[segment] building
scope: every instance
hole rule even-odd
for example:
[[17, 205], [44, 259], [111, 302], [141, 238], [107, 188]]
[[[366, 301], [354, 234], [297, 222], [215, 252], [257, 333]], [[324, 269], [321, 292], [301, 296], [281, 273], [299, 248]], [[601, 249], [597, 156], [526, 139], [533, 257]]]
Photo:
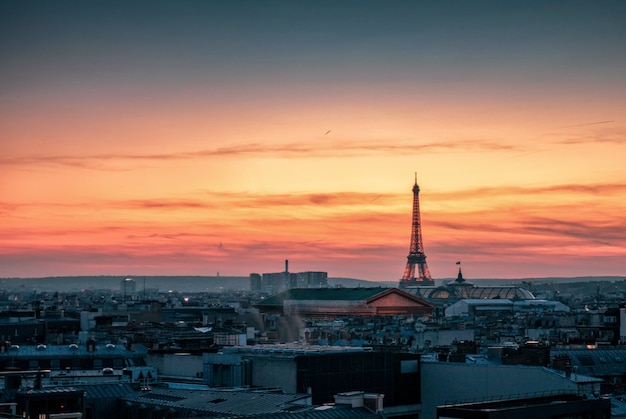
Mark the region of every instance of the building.
[[125, 413], [120, 417], [129, 419], [178, 418], [196, 417], [200, 418], [215, 417], [252, 417], [258, 415], [274, 415], [283, 412], [306, 410], [311, 405], [311, 396], [306, 394], [287, 394], [265, 390], [243, 389], [233, 389], [225, 390], [213, 389], [153, 387], [145, 391], [128, 394], [122, 398], [125, 406]]
[[320, 272], [307, 271], [295, 274], [295, 283], [291, 283], [291, 288], [328, 288], [328, 276], [327, 272]]
[[[437, 415], [438, 407], [470, 403], [478, 401], [530, 399], [552, 394], [567, 394], [580, 395], [590, 398], [600, 393], [600, 384], [602, 380], [587, 376], [580, 375], [576, 376], [545, 367], [520, 365], [505, 365], [489, 362], [480, 356], [467, 355], [465, 362], [440, 362], [435, 358], [427, 359], [422, 356], [421, 369], [421, 409], [420, 419], [434, 419], [438, 417], [463, 418], [479, 418], [483, 416], [455, 416]], [[507, 418], [513, 416], [498, 416]]]
[[445, 307], [457, 301], [464, 299], [491, 299], [531, 300], [535, 299], [534, 295], [529, 291], [522, 287], [516, 286], [478, 286], [464, 279], [460, 266], [456, 280], [440, 286], [418, 286], [405, 289], [408, 292], [425, 299], [433, 303], [438, 306]]
[[327, 272], [308, 271], [296, 273], [290, 273], [288, 270], [288, 259], [285, 262], [285, 271], [274, 273], [265, 273], [261, 274], [255, 273], [250, 274], [250, 287], [252, 291], [272, 294], [289, 289], [296, 288], [324, 288], [328, 286], [328, 276]]
[[126, 277], [121, 281], [120, 286], [120, 292], [123, 298], [123, 301], [126, 301], [128, 299], [133, 299], [136, 294], [136, 284], [135, 280], [131, 277]]
[[332, 403], [336, 394], [354, 391], [363, 391], [369, 393], [384, 394], [384, 408], [396, 406], [412, 406], [420, 403], [420, 355], [411, 353], [374, 351], [370, 348], [285, 345], [262, 345], [253, 347], [241, 347], [225, 348], [218, 353], [207, 353], [203, 354], [205, 384], [212, 387], [236, 387], [245, 386], [267, 388], [278, 388], [287, 393], [303, 393], [312, 395], [312, 403], [316, 405]]
[[250, 287], [251, 291], [256, 292], [261, 292], [263, 289], [262, 275], [257, 273], [252, 273], [249, 275]]
[[563, 369], [575, 377], [579, 375], [596, 377], [603, 380], [603, 389], [602, 393], [614, 392], [619, 394], [626, 392], [626, 350], [622, 348], [566, 349], [557, 348], [551, 351], [551, 357], [554, 363], [564, 359], [568, 361]]
[[355, 317], [364, 316], [370, 317], [403, 315], [410, 316], [431, 316], [433, 309], [433, 304], [397, 288], [371, 287], [373, 288], [345, 288], [291, 289], [270, 297], [259, 302], [255, 305], [261, 313], [278, 314], [289, 316], [320, 318]]
[[569, 313], [570, 309], [565, 305], [557, 301], [539, 300], [519, 300], [519, 301], [507, 299], [461, 299], [445, 309], [445, 317], [459, 317], [473, 319], [479, 316], [490, 315], [495, 315], [519, 313]]
[[50, 388], [48, 389], [32, 389], [25, 391], [20, 391], [16, 394], [17, 414], [21, 417], [31, 419], [49, 418], [80, 419], [84, 418], [84, 399], [85, 393], [83, 389], [65, 388]]
[[9, 341], [13, 344], [23, 345], [21, 344], [31, 345], [40, 343], [61, 341], [61, 344], [65, 335], [73, 335], [79, 332], [80, 328], [80, 324], [77, 319], [66, 316], [67, 313], [60, 307], [57, 306], [47, 310], [43, 310], [39, 308], [32, 310], [9, 310], [0, 313], [0, 342]]
[[372, 419], [385, 417], [380, 414], [382, 407], [382, 395], [359, 392], [348, 392], [335, 395], [334, 403], [319, 406], [311, 404], [311, 394], [288, 394], [272, 389], [235, 388], [225, 389], [212, 389], [205, 386], [174, 385], [168, 384], [121, 396], [123, 412], [115, 417], [134, 419], [213, 418], [296, 419], [302, 418], [315, 419]]
[[158, 378], [156, 369], [146, 365], [145, 360], [147, 349], [141, 345], [132, 345], [96, 344], [93, 340], [89, 340], [85, 345], [72, 344], [68, 345], [12, 345], [5, 342], [0, 343], [0, 373], [5, 379], [5, 388], [11, 387], [17, 389], [30, 386], [35, 387], [35, 382], [42, 380], [45, 385], [71, 385], [77, 383], [112, 381], [131, 381], [141, 375], [146, 378], [149, 373], [152, 379]]
[[99, 384], [84, 384], [68, 387], [53, 387], [31, 388], [13, 391], [6, 389], [0, 393], [0, 417], [4, 418], [15, 417], [31, 418], [35, 419], [46, 418], [68, 419], [72, 418], [81, 419], [108, 419], [113, 417], [120, 418], [125, 411], [121, 402], [121, 398], [137, 391], [131, 383], [101, 383]]

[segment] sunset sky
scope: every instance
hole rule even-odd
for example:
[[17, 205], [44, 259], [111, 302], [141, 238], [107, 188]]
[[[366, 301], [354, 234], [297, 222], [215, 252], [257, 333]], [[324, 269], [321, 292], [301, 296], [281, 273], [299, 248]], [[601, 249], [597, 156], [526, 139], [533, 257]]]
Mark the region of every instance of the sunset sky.
[[458, 260], [467, 279], [626, 275], [626, 1], [190, 1], [0, 1], [0, 277], [95, 275], [210, 275], [235, 276], [282, 271], [287, 258], [291, 272], [326, 271], [329, 276], [386, 281], [400, 280], [406, 264], [411, 234], [412, 187], [417, 172], [424, 248], [433, 279], [456, 277]]

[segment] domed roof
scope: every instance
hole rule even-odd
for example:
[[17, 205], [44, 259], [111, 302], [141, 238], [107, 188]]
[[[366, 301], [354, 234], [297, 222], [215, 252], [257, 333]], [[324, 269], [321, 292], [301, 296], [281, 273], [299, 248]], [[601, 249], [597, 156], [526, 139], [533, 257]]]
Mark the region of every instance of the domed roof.
[[[456, 280], [453, 281], [448, 283], [447, 286], [459, 286], [474, 287], [474, 284], [465, 280], [462, 274], [461, 268], [459, 265], [459, 269], [458, 274]], [[460, 262], [456, 262], [459, 263], [460, 265]]]
[[535, 299], [534, 295], [529, 291], [523, 288], [515, 286], [494, 286], [492, 287], [477, 287], [473, 289], [469, 298], [486, 299], [492, 299], [496, 298], [507, 299]]
[[534, 295], [524, 288], [513, 286], [493, 286], [481, 287], [473, 285], [467, 286], [461, 286], [452, 284], [436, 287], [422, 287], [418, 288], [418, 292], [421, 297], [428, 300], [437, 299], [450, 299], [454, 300], [465, 299], [499, 299], [522, 300], [528, 300], [535, 299]]
[[[419, 287], [415, 290], [415, 294], [429, 300], [449, 300], [472, 299], [498, 299], [521, 300], [531, 300], [535, 299], [534, 295], [529, 291], [523, 288], [515, 286], [492, 286], [480, 287], [464, 279], [462, 273], [459, 265], [459, 271], [456, 280], [450, 282], [445, 285], [437, 287]], [[460, 262], [456, 263], [460, 265]]]

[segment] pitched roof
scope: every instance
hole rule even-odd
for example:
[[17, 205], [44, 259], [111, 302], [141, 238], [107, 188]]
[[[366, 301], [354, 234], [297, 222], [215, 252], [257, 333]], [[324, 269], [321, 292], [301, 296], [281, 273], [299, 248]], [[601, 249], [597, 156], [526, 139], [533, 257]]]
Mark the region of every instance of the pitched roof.
[[300, 394], [285, 394], [276, 392], [233, 390], [191, 390], [154, 388], [149, 391], [125, 396], [121, 398], [126, 402], [176, 410], [193, 410], [197, 412], [212, 413], [212, 416], [244, 416], [256, 414], [269, 414], [284, 411], [286, 405], [299, 402], [308, 396]]
[[399, 295], [406, 300], [408, 300], [430, 307], [434, 307], [433, 304], [417, 296], [397, 288], [388, 288], [382, 292], [371, 297], [367, 301], [367, 303], [370, 304], [377, 300], [381, 299], [390, 294], [395, 294]]
[[250, 419], [263, 419], [267, 418], [278, 419], [369, 419], [382, 418], [383, 416], [373, 412], [365, 407], [357, 407], [353, 408], [349, 406], [323, 406], [319, 407], [311, 406], [297, 406], [298, 410], [293, 411], [249, 416]]
[[135, 392], [135, 390], [132, 384], [127, 382], [118, 382], [114, 383], [104, 383], [86, 384], [78, 386], [77, 387], [85, 391], [85, 398], [88, 399], [116, 398], [120, 398]]
[[337, 288], [317, 288], [313, 289], [303, 288], [296, 288], [290, 289], [270, 297], [256, 304], [258, 306], [264, 307], [275, 306], [283, 306], [284, 301], [289, 300], [299, 300], [304, 301], [308, 300], [329, 301], [343, 300], [348, 301], [365, 301], [377, 295], [390, 290], [390, 288], [379, 287], [357, 288], [347, 288], [339, 287]]
[[610, 348], [612, 349], [564, 349], [554, 350], [550, 353], [552, 358], [558, 355], [569, 355], [572, 367], [576, 367], [577, 374], [599, 377], [600, 376], [621, 376], [626, 370], [626, 350], [622, 349]]

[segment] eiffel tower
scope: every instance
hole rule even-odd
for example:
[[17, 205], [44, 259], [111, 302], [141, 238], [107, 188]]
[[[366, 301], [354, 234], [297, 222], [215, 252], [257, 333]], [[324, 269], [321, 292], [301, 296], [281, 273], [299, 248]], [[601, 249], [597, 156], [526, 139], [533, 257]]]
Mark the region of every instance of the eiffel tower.
[[399, 288], [405, 288], [413, 286], [430, 286], [435, 285], [426, 262], [426, 257], [423, 247], [420, 217], [419, 196], [420, 189], [417, 183], [417, 175], [415, 175], [415, 183], [412, 189], [413, 195], [413, 203], [412, 226], [411, 240], [409, 254], [407, 258], [407, 264], [402, 277], [399, 283]]

